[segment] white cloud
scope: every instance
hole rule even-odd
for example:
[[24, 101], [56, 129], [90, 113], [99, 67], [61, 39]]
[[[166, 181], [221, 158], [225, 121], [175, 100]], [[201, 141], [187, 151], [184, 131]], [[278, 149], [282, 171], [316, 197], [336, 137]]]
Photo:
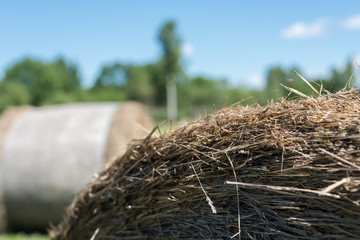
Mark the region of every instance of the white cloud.
[[189, 56], [193, 54], [194, 50], [194, 46], [192, 44], [188, 43], [184, 43], [181, 47], [181, 53], [186, 56]]
[[283, 38], [288, 39], [301, 39], [314, 37], [321, 36], [325, 33], [327, 26], [327, 21], [323, 19], [321, 19], [309, 24], [307, 24], [303, 22], [297, 22], [293, 24], [289, 27], [283, 30], [281, 34]]
[[344, 21], [343, 25], [345, 29], [350, 30], [360, 29], [360, 15], [356, 15], [354, 16], [353, 16], [349, 18]]

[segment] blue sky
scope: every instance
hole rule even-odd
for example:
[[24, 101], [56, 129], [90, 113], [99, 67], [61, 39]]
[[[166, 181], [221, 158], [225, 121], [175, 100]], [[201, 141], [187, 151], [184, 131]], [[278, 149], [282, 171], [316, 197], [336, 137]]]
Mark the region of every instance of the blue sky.
[[263, 88], [266, 71], [273, 66], [291, 67], [298, 66], [306, 78], [326, 77], [332, 67], [340, 68], [351, 59], [360, 63], [360, 0], [326, 1], [321, 0], [313, 1], [306, 0], [298, 1], [233, 1], [197, 0], [167, 1], [163, 0], [145, 1], [134, 0], [130, 1], [81, 1], [51, 1], [41, 0], [24, 1], [15, 0], [9, 1], [0, 0], [0, 78], [4, 77], [6, 68], [25, 57], [33, 57], [45, 61], [50, 61], [59, 56], [63, 56], [78, 66], [85, 86], [91, 86], [103, 65], [118, 61], [126, 63], [147, 63], [155, 61], [161, 54], [157, 36], [161, 25], [167, 20], [175, 20], [182, 40], [183, 48], [183, 60], [186, 71], [192, 76], [201, 75], [228, 80], [235, 86], [245, 86], [255, 88]]

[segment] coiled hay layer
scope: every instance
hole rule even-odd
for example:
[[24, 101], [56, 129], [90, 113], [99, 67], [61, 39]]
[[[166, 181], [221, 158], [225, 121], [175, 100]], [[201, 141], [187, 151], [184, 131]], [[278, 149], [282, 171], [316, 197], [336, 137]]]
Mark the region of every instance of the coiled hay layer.
[[301, 100], [285, 101], [259, 108], [245, 107], [225, 108], [167, 134], [133, 143], [125, 154], [89, 183], [88, 187], [75, 199], [62, 223], [50, 231], [51, 239], [117, 239], [122, 237], [128, 239], [226, 239], [240, 234], [243, 239], [359, 239], [360, 233], [360, 93], [353, 90]]

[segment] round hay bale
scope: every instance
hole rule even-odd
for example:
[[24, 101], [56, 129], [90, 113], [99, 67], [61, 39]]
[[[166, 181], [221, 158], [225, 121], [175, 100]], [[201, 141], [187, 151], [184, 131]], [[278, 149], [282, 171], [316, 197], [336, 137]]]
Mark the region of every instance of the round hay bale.
[[[147, 113], [141, 104], [133, 103], [118, 104], [114, 103], [78, 103], [34, 108], [17, 117], [13, 122], [3, 143], [3, 149], [1, 153], [3, 161], [1, 172], [2, 191], [9, 229], [44, 229], [50, 222], [57, 223], [63, 214], [64, 208], [92, 177], [103, 168], [104, 164], [110, 160], [111, 154], [122, 154], [129, 141], [134, 138], [140, 138], [147, 134], [144, 129], [148, 128], [151, 123]], [[124, 128], [141, 130], [124, 131]], [[122, 137], [116, 139], [113, 134]], [[122, 128], [114, 125], [124, 125]]]
[[360, 231], [360, 94], [356, 90], [301, 100], [285, 101], [259, 108], [243, 107], [226, 108], [167, 134], [134, 142], [125, 154], [91, 181], [83, 192], [75, 198], [62, 222], [49, 232], [52, 239], [227, 239], [231, 237], [246, 239], [358, 239]]
[[[30, 106], [25, 106], [21, 107], [13, 107], [8, 109], [0, 115], [0, 153], [3, 152], [3, 149], [4, 143], [6, 139], [9, 128], [10, 129], [11, 125], [16, 118], [23, 113], [31, 108]], [[6, 230], [7, 225], [5, 208], [3, 202], [2, 192], [0, 190], [0, 232], [2, 232]], [[0, 154], [0, 167], [2, 166], [3, 158], [2, 160], [2, 155]], [[1, 182], [2, 179], [0, 179], [0, 186], [2, 185]]]
[[106, 152], [106, 157], [109, 163], [117, 157], [123, 155], [126, 151], [128, 145], [133, 138], [142, 138], [148, 134], [152, 126], [152, 122], [151, 118], [146, 109], [144, 105], [136, 102], [127, 102], [118, 107], [113, 118], [108, 137]]

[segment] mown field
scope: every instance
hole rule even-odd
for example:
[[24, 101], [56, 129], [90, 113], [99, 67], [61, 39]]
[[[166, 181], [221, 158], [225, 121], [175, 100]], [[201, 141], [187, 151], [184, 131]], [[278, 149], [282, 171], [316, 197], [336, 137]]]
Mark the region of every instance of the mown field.
[[35, 234], [28, 235], [24, 234], [0, 234], [0, 240], [48, 240], [50, 239], [47, 235]]

